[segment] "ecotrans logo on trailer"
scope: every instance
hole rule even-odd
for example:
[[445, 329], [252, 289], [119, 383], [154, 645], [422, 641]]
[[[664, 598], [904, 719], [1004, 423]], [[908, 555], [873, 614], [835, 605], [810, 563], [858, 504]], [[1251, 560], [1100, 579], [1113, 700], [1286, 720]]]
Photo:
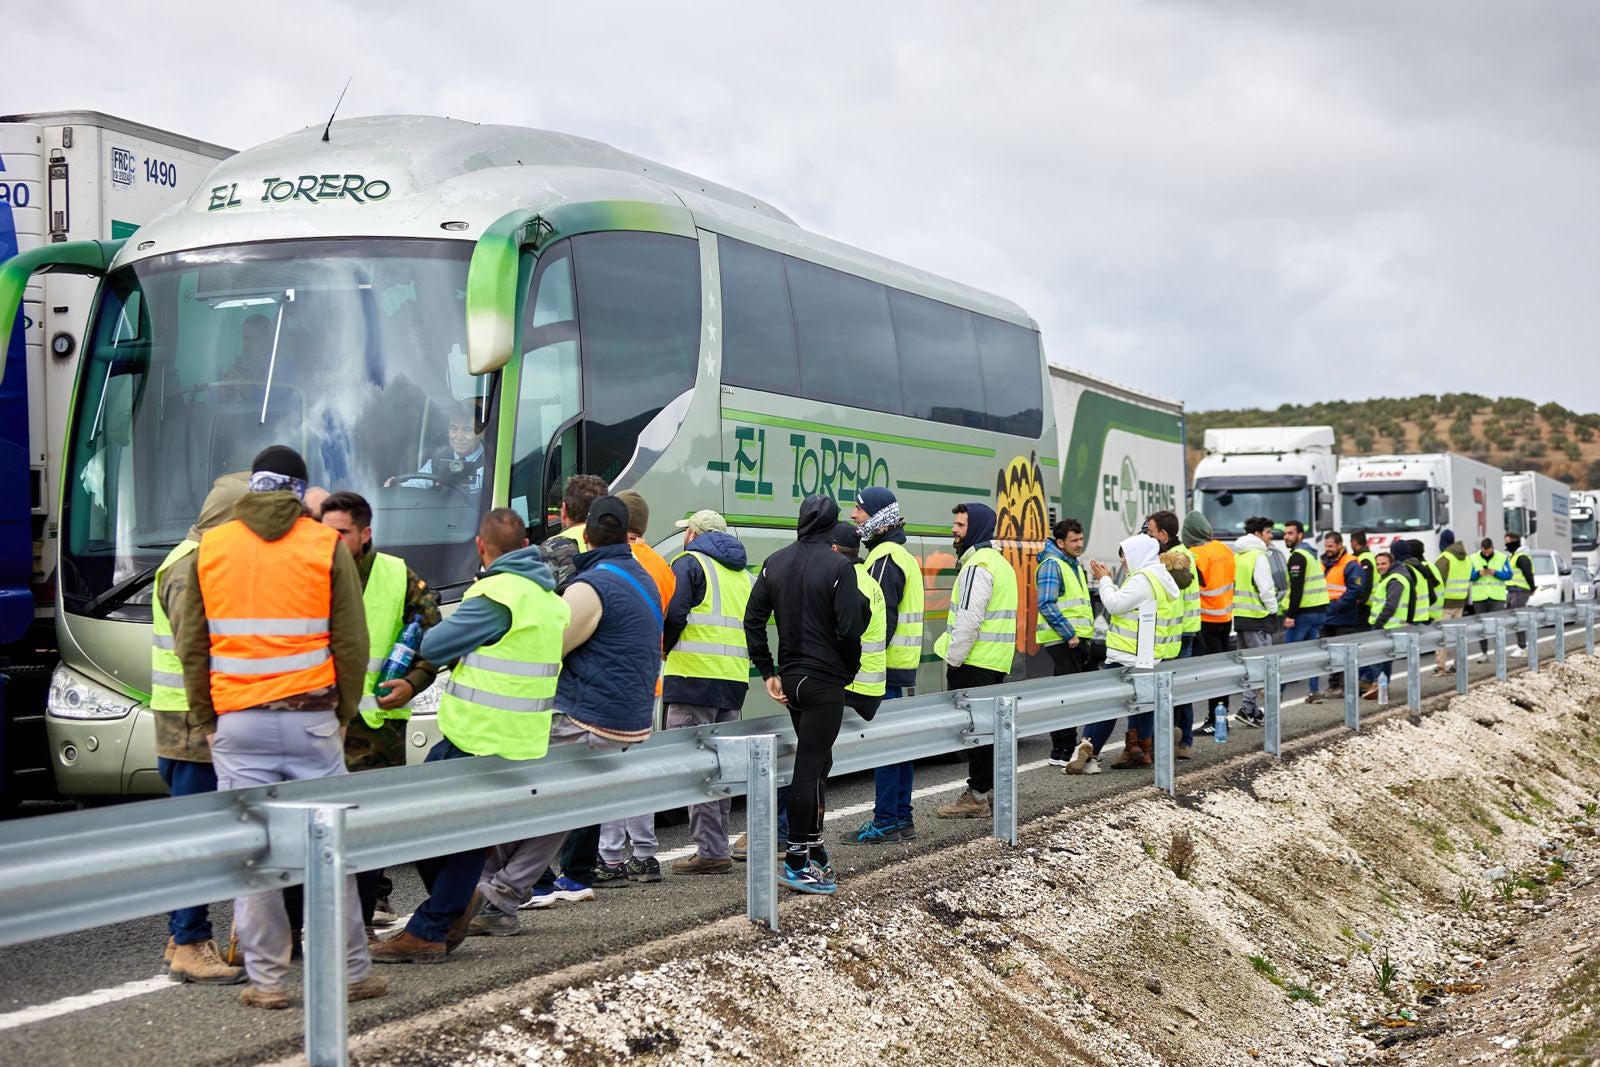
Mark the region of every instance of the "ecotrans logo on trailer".
[[[311, 174], [291, 178], [271, 177], [263, 179], [259, 203], [278, 203], [301, 200], [314, 204], [327, 200], [351, 200], [357, 203], [366, 203], [385, 199], [391, 192], [390, 182], [380, 178], [369, 179], [360, 174]], [[239, 183], [231, 183], [211, 188], [207, 211], [215, 211], [239, 206], [243, 201], [238, 197]]]
[[1120, 512], [1126, 532], [1130, 535], [1139, 532], [1142, 520], [1155, 511], [1176, 509], [1177, 492], [1176, 485], [1142, 481], [1130, 456], [1124, 455], [1118, 474], [1102, 474], [1102, 506], [1106, 511]]

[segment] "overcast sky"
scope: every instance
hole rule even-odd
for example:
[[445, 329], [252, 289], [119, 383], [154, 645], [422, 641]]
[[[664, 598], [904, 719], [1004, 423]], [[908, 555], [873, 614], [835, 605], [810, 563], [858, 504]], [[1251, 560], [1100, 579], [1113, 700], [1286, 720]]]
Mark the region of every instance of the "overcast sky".
[[1192, 409], [1468, 389], [1600, 409], [1600, 3], [1501, 0], [978, 4], [528, 3], [112, 4], [53, 0], [7, 6], [0, 112], [93, 108], [241, 149], [324, 119], [347, 76], [355, 76], [341, 114], [421, 113], [556, 129], [595, 138], [767, 198], [809, 229], [1016, 299], [1038, 319], [1051, 360], [1182, 399]]

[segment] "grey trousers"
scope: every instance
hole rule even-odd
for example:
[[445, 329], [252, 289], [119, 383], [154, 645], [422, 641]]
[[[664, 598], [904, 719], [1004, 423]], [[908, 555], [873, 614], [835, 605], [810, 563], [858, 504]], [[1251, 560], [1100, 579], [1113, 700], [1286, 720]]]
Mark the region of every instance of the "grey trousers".
[[[496, 846], [492, 849], [477, 888], [486, 901], [503, 912], [514, 913], [528, 898], [534, 884], [555, 859], [570, 831], [555, 833]], [[630, 746], [601, 737], [584, 729], [561, 713], [552, 716], [549, 744], [553, 746], [565, 744], [584, 744], [594, 750], [623, 750]]]
[[599, 859], [612, 866], [623, 860], [628, 842], [631, 838], [633, 849], [633, 857], [642, 859], [654, 857], [658, 847], [654, 812], [602, 823], [598, 844]]
[[[1239, 651], [1268, 647], [1275, 643], [1276, 635], [1269, 631], [1249, 630], [1237, 632]], [[1240, 709], [1253, 715], [1260, 709], [1262, 697], [1262, 689], [1244, 690]]]
[[[1507, 587], [1506, 610], [1518, 610], [1526, 608], [1531, 595], [1529, 590]], [[1525, 650], [1527, 646], [1527, 637], [1524, 631], [1518, 630], [1517, 635], [1518, 646]]]
[[[727, 830], [727, 822], [732, 802], [730, 797], [721, 800], [691, 805], [688, 809], [690, 835], [699, 857], [706, 860], [724, 860], [730, 858], [730, 848]], [[671, 729], [704, 725], [737, 720], [740, 714], [739, 708], [723, 708], [681, 703], [671, 703], [666, 706], [666, 728]]]
[[[238, 711], [221, 714], [210, 746], [220, 791], [297, 780], [322, 778], [345, 774], [344, 743], [333, 711]], [[292, 933], [281, 889], [240, 897], [233, 902], [236, 935], [244, 954], [244, 966], [251, 984], [266, 989], [283, 990], [292, 952]], [[347, 877], [346, 902], [347, 981], [356, 983], [368, 975], [370, 962], [356, 881], [354, 874]]]

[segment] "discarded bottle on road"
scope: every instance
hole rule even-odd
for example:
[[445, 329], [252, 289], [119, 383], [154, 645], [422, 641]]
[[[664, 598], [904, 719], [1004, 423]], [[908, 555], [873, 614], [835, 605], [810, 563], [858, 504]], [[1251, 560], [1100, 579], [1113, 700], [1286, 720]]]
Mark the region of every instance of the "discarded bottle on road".
[[382, 665], [375, 688], [375, 694], [381, 696], [386, 695], [390, 683], [404, 676], [410, 668], [421, 640], [422, 630], [419, 620], [413, 619], [402, 631]]
[[1214, 709], [1214, 743], [1221, 744], [1227, 742], [1228, 726], [1228, 710], [1225, 702], [1219, 701]]
[[1378, 680], [1378, 706], [1386, 706], [1389, 702], [1389, 679], [1387, 673], [1380, 673]]

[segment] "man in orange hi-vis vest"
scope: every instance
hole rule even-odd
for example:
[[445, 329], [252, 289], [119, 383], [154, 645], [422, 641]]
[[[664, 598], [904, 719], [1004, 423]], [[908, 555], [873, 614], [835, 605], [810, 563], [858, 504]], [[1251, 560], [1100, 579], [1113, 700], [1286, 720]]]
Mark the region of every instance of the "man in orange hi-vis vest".
[[[343, 729], [356, 715], [364, 683], [369, 645], [358, 568], [335, 530], [309, 518], [303, 505], [309, 475], [304, 460], [286, 445], [265, 448], [253, 461], [249, 492], [236, 503], [233, 519], [205, 532], [200, 542], [195, 580], [183, 591], [182, 626], [175, 639], [191, 716], [207, 732], [220, 790], [344, 774]], [[287, 1009], [291, 932], [281, 892], [271, 891], [238, 898], [234, 906], [235, 927], [249, 981], [240, 1001], [250, 1007]], [[346, 929], [350, 1001], [386, 994], [388, 980], [372, 974], [354, 874], [348, 876]]]
[[[1210, 655], [1230, 651], [1229, 635], [1232, 628], [1235, 575], [1235, 559], [1230, 545], [1214, 539], [1212, 526], [1203, 514], [1196, 509], [1184, 517], [1180, 534], [1181, 543], [1191, 551], [1200, 580], [1201, 629], [1193, 650], [1195, 656]], [[1210, 735], [1214, 730], [1209, 710], [1207, 720], [1199, 732]], [[1226, 705], [1228, 698], [1221, 697], [1219, 701]]]

